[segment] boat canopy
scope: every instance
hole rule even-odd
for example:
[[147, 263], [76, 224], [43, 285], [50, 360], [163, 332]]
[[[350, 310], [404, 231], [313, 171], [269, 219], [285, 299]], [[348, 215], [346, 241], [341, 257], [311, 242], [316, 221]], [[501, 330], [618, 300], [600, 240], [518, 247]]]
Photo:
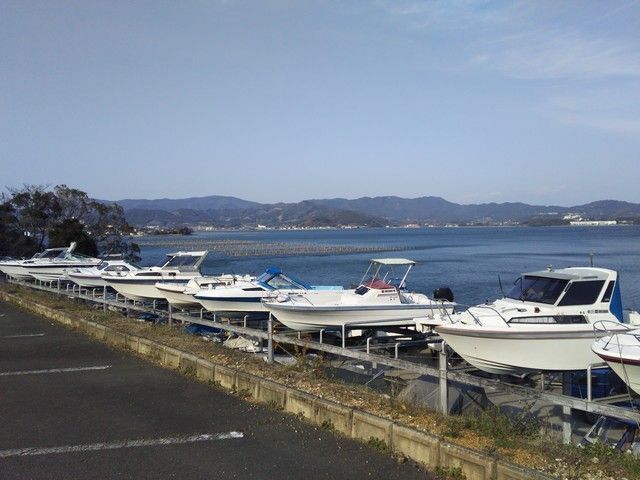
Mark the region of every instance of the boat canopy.
[[383, 265], [415, 265], [416, 262], [408, 259], [400, 258], [383, 258], [381, 259], [372, 259], [371, 262], [377, 263]]

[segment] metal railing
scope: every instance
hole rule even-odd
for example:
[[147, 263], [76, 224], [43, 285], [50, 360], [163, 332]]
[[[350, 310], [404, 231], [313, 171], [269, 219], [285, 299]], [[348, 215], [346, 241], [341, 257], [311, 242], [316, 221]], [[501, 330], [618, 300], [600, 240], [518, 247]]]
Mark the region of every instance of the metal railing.
[[[394, 350], [394, 357], [372, 353], [371, 339], [367, 339], [365, 350], [345, 347], [345, 336], [348, 330], [344, 324], [339, 329], [342, 336], [342, 346], [336, 346], [323, 342], [325, 335], [329, 329], [323, 329], [319, 331], [320, 342], [297, 336], [285, 333], [275, 333], [273, 319], [270, 314], [266, 320], [267, 330], [246, 327], [250, 316], [242, 317], [242, 326], [227, 322], [222, 322], [216, 314], [212, 319], [205, 318], [204, 309], [191, 313], [175, 313], [170, 306], [168, 311], [159, 309], [155, 301], [151, 307], [151, 312], [167, 316], [169, 322], [177, 321], [202, 325], [216, 328], [252, 338], [267, 341], [267, 361], [273, 362], [275, 344], [293, 345], [342, 357], [406, 371], [440, 379], [440, 397], [439, 408], [441, 412], [446, 414], [448, 410], [448, 393], [449, 382], [482, 388], [492, 392], [508, 393], [531, 400], [538, 400], [562, 407], [565, 412], [573, 409], [636, 422], [640, 422], [640, 413], [636, 409], [606, 404], [606, 399], [592, 400], [591, 369], [602, 368], [601, 364], [586, 365], [587, 377], [587, 399], [578, 398], [529, 387], [507, 383], [496, 379], [477, 376], [463, 371], [451, 370], [448, 365], [445, 344], [439, 354], [438, 367], [412, 362], [399, 358], [398, 349], [404, 345], [410, 345], [410, 342], [393, 342], [384, 348]], [[59, 283], [56, 287], [21, 281], [9, 280], [13, 283], [45, 291], [102, 304], [104, 309], [111, 307], [143, 312], [150, 312], [150, 306], [126, 299], [120, 295], [109, 295], [106, 289], [95, 289], [91, 292], [74, 287], [62, 289]], [[565, 429], [571, 427], [566, 425], [571, 419], [565, 419]], [[102, 295], [96, 295], [97, 290], [102, 290]]]

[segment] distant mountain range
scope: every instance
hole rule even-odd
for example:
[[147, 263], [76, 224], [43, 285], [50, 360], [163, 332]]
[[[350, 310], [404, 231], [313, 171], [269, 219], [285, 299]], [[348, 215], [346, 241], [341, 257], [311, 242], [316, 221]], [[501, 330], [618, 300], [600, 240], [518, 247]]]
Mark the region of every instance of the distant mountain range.
[[237, 228], [260, 225], [271, 227], [374, 226], [410, 224], [498, 224], [505, 223], [556, 224], [567, 223], [563, 216], [570, 214], [593, 220], [613, 219], [640, 222], [640, 204], [611, 200], [604, 200], [570, 207], [530, 205], [523, 203], [505, 203], [457, 204], [438, 197], [428, 196], [410, 199], [392, 196], [351, 199], [336, 198], [307, 200], [296, 203], [263, 204], [227, 196], [208, 196], [180, 199], [126, 199], [117, 201], [124, 209], [129, 222], [137, 226], [156, 225], [166, 227], [181, 225], [208, 225], [219, 227]]

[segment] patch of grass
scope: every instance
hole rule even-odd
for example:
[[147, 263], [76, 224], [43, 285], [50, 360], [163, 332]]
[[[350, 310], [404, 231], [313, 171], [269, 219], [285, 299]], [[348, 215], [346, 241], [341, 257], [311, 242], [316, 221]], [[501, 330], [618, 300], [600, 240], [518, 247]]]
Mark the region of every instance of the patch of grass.
[[387, 452], [391, 450], [385, 441], [376, 437], [370, 437], [367, 443], [370, 447], [374, 448], [380, 451]]
[[266, 404], [269, 408], [282, 411], [283, 409], [282, 405], [277, 402], [273, 400], [271, 400], [266, 403]]
[[435, 478], [439, 480], [466, 480], [467, 477], [459, 467], [436, 467], [434, 471]]
[[331, 420], [324, 420], [320, 426], [322, 429], [330, 431], [335, 431], [335, 426]]
[[236, 392], [237, 396], [242, 397], [240, 398], [246, 399], [252, 396], [250, 391], [247, 389], [241, 389]]

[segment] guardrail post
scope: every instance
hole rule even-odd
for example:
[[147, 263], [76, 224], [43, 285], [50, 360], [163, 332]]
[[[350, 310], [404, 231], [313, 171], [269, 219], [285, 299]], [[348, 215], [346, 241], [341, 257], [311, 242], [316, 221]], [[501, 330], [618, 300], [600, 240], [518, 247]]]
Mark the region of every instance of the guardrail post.
[[446, 345], [444, 341], [442, 344], [442, 349], [439, 353], [439, 378], [440, 400], [440, 410], [443, 415], [448, 415], [448, 393], [447, 370], [447, 366]]
[[269, 313], [268, 322], [268, 329], [267, 362], [269, 363], [274, 363], [273, 338], [273, 324], [272, 315], [273, 314]]

